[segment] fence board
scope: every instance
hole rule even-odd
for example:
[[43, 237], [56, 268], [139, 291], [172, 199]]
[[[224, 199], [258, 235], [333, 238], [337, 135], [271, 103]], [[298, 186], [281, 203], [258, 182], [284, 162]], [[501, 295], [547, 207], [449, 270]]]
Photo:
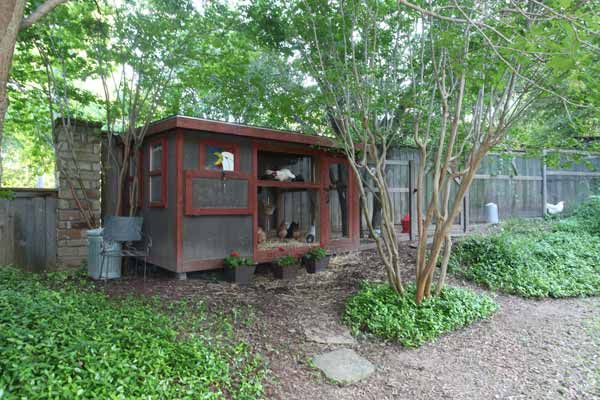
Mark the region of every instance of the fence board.
[[[484, 158], [466, 198], [464, 208], [460, 220], [465, 227], [470, 223], [485, 223], [485, 204], [493, 202], [498, 205], [501, 219], [516, 217], [525, 218], [540, 217], [544, 214], [546, 202], [554, 204], [565, 200], [567, 213], [593, 194], [597, 194], [600, 187], [600, 155], [585, 155], [565, 152], [560, 155], [560, 166], [553, 168], [547, 167], [541, 158], [526, 157], [524, 153], [490, 154]], [[418, 164], [418, 157], [413, 149], [400, 148], [389, 152], [389, 157], [394, 159], [388, 162], [394, 169], [406, 168], [406, 173], [400, 174], [394, 171], [392, 177], [388, 176], [389, 191], [395, 209], [402, 211], [393, 213], [398, 224], [402, 214], [410, 210], [410, 169], [404, 166], [404, 160], [415, 160], [415, 169]], [[425, 184], [425, 201], [429, 201], [432, 186], [431, 175], [428, 173]], [[369, 197], [365, 202], [369, 210], [372, 206], [372, 201]], [[414, 219], [416, 211], [412, 210], [410, 218]], [[452, 187], [452, 195], [456, 188]]]
[[11, 200], [0, 200], [0, 265], [13, 265], [22, 267], [28, 270], [39, 271], [51, 268], [56, 264], [56, 191], [44, 189], [12, 189], [15, 193], [15, 198]]

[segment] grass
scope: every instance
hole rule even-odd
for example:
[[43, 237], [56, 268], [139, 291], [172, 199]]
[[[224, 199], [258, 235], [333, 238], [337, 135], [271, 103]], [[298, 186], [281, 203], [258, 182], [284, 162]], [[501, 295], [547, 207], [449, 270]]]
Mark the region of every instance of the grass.
[[496, 311], [498, 307], [488, 296], [478, 294], [466, 289], [450, 287], [446, 287], [440, 296], [426, 299], [418, 307], [415, 301], [415, 285], [407, 285], [405, 295], [400, 296], [396, 293], [386, 284], [375, 284], [363, 283], [361, 289], [348, 300], [344, 314], [344, 320], [350, 327], [354, 334], [365, 332], [387, 340], [397, 341], [406, 347], [418, 347], [427, 342], [432, 341], [444, 333], [469, 325], [475, 321], [486, 318]]
[[[211, 333], [202, 332], [201, 323], [207, 317], [201, 307], [193, 308], [193, 304], [171, 305], [172, 313], [157, 301], [145, 301], [132, 299], [110, 300], [103, 294], [73, 284], [62, 275], [39, 276], [25, 273], [9, 268], [0, 268], [0, 399], [65, 399], [88, 398], [121, 399], [214, 399], [222, 398], [251, 399], [263, 397], [264, 367], [259, 357], [253, 353], [246, 343], [235, 341], [225, 332], [219, 340]], [[181, 328], [189, 329], [183, 334]]]
[[575, 211], [574, 216], [561, 220], [513, 220], [502, 224], [500, 231], [484, 236], [473, 236], [462, 241], [455, 247], [451, 260], [452, 269], [462, 276], [486, 287], [527, 298], [556, 298], [600, 295], [600, 200], [592, 198]]

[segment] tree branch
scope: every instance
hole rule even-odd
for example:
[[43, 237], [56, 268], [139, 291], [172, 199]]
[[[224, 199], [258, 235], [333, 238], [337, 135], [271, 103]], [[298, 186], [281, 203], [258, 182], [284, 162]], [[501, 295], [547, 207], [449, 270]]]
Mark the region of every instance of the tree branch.
[[67, 2], [69, 0], [47, 0], [39, 6], [28, 16], [23, 19], [20, 25], [20, 31], [28, 28], [38, 21], [60, 4]]

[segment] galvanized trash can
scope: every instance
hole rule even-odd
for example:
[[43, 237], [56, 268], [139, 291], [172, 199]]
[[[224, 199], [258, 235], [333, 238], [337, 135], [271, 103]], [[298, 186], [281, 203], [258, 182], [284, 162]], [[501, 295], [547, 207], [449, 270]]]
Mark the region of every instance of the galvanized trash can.
[[490, 224], [498, 224], [499, 222], [498, 207], [495, 203], [489, 203], [485, 205], [485, 208], [486, 222]]
[[[103, 228], [99, 228], [87, 231], [88, 245], [88, 276], [94, 279], [115, 279], [121, 277], [121, 256], [116, 256], [106, 257], [101, 255], [103, 238]], [[106, 251], [117, 251], [121, 250], [121, 244], [118, 242], [108, 242], [106, 246]], [[102, 267], [102, 277], [100, 277], [100, 271]], [[104, 265], [101, 264], [104, 260]]]

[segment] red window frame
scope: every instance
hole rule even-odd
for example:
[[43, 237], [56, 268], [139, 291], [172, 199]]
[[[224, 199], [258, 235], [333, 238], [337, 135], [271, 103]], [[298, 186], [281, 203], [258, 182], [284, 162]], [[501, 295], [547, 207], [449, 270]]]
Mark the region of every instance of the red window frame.
[[[216, 140], [201, 140], [198, 145], [199, 150], [198, 167], [196, 170], [188, 170], [184, 172], [185, 180], [185, 195], [184, 199], [185, 215], [252, 215], [252, 174], [240, 172], [240, 144]], [[246, 180], [248, 183], [248, 206], [244, 208], [229, 208], [225, 207], [221, 208], [193, 207], [192, 194], [192, 180], [197, 177], [204, 178], [239, 180]], [[234, 171], [211, 170], [206, 168], [205, 162], [206, 145], [218, 146], [230, 152], [234, 155]]]
[[[149, 152], [148, 161], [148, 199], [150, 208], [167, 208], [167, 170], [168, 148], [167, 138], [163, 137], [148, 144], [148, 154]], [[151, 194], [152, 196], [151, 184], [150, 184], [152, 176], [161, 176], [161, 197], [160, 201], [152, 201]], [[160, 169], [152, 170], [152, 153], [153, 147], [161, 144], [162, 150], [161, 164]]]

